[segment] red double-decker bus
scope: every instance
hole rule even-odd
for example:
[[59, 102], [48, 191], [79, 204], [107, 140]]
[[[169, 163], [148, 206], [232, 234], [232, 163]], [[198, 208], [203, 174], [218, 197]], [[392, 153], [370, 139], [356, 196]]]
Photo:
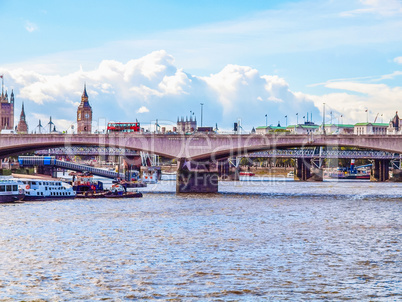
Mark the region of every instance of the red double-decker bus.
[[140, 132], [140, 123], [138, 122], [134, 122], [136, 123], [108, 123], [107, 127], [107, 131], [108, 133], [113, 132]]

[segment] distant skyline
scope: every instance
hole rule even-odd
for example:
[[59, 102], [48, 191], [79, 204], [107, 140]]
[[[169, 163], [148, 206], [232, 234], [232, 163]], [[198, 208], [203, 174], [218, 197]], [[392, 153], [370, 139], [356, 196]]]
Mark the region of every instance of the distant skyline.
[[330, 120], [330, 111], [336, 123], [342, 114], [344, 123], [365, 122], [368, 114], [369, 121], [373, 122], [377, 114], [387, 123], [402, 106], [402, 2], [398, 0], [335, 0], [311, 1], [303, 0], [281, 1], [155, 1], [12, 1], [2, 0], [0, 4], [0, 25], [2, 29], [2, 47], [0, 51], [0, 74], [4, 74], [5, 87], [10, 93], [13, 88], [16, 95], [15, 120], [17, 125], [23, 101], [30, 130], [41, 120], [46, 125], [50, 116], [60, 131], [66, 130], [76, 120], [76, 112], [85, 82], [93, 112], [93, 120], [130, 122], [137, 119], [145, 125], [157, 120], [175, 123], [177, 118], [194, 112], [200, 123], [200, 103], [203, 103], [203, 125], [229, 129], [240, 118], [245, 130], [265, 125], [267, 115], [268, 124], [285, 124], [285, 115], [289, 124], [296, 124], [296, 112], [301, 123], [308, 112], [319, 125], [322, 121], [322, 104], [326, 103], [326, 120]]

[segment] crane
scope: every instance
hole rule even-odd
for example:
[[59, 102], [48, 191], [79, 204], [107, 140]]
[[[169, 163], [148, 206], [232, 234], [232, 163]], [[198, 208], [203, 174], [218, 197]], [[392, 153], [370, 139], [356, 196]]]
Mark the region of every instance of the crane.
[[374, 123], [375, 123], [378, 117], [379, 113], [378, 112], [374, 121]]

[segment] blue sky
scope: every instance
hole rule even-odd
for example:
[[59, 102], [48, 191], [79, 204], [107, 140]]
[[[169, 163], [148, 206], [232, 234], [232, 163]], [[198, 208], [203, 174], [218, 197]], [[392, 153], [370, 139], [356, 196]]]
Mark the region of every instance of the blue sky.
[[369, 110], [369, 120], [388, 121], [401, 106], [402, 94], [402, 5], [401, 0], [243, 1], [9, 1], [1, 0], [0, 5], [0, 20], [2, 44], [0, 51], [0, 73], [4, 75], [6, 88], [16, 92], [16, 122], [18, 121], [21, 103], [24, 102], [30, 129], [34, 129], [39, 118], [46, 124], [50, 115], [61, 131], [74, 122], [76, 110], [85, 81], [96, 121], [102, 125], [106, 121], [129, 121], [137, 119], [146, 125], [157, 119], [173, 125], [178, 116], [189, 116], [193, 111], [200, 120], [200, 102], [204, 103], [204, 124], [229, 129], [235, 120], [241, 119], [245, 131], [265, 124], [265, 113], [269, 124], [285, 123], [285, 115], [289, 123], [296, 123], [296, 113], [299, 113], [299, 123], [309, 111], [317, 123], [322, 121], [322, 104], [326, 103], [327, 121], [332, 111], [333, 122], [355, 123], [367, 120], [365, 109]]

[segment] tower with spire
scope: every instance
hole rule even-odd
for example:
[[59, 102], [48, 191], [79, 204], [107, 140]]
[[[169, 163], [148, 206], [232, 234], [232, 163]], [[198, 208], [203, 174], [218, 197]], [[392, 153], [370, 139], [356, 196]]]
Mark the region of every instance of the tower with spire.
[[14, 96], [13, 89], [10, 96], [10, 100], [9, 101], [7, 90], [4, 93], [4, 76], [0, 74], [0, 78], [2, 79], [2, 84], [0, 100], [0, 130], [6, 129], [9, 130], [13, 130], [14, 128]]
[[86, 89], [86, 84], [84, 84], [84, 89], [83, 93], [81, 97], [81, 102], [77, 110], [77, 133], [82, 134], [87, 133], [91, 133], [92, 129], [92, 109], [88, 101], [88, 95]]
[[24, 103], [22, 103], [22, 108], [20, 116], [20, 119], [17, 128], [17, 133], [26, 134], [28, 133], [28, 126], [26, 120], [25, 112], [24, 107]]

